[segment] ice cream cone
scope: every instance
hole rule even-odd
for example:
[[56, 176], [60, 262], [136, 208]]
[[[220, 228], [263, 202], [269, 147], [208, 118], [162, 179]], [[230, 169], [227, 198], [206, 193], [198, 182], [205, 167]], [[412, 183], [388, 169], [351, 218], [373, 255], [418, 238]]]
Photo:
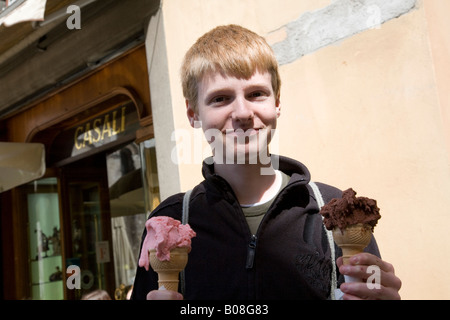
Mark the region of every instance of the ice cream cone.
[[179, 274], [185, 267], [187, 263], [188, 259], [188, 247], [184, 247], [180, 248], [175, 248], [170, 251], [170, 260], [166, 261], [162, 261], [157, 258], [155, 249], [149, 250], [149, 258], [150, 264], [153, 270], [158, 273], [158, 282], [159, 288], [163, 287], [167, 290], [178, 291], [179, 278]]
[[363, 224], [355, 224], [347, 227], [343, 230], [336, 228], [333, 229], [333, 236], [334, 240], [338, 246], [342, 249], [343, 255], [343, 265], [349, 264], [349, 259], [354, 255], [363, 252], [364, 248], [367, 247], [370, 242], [372, 234], [371, 227]]

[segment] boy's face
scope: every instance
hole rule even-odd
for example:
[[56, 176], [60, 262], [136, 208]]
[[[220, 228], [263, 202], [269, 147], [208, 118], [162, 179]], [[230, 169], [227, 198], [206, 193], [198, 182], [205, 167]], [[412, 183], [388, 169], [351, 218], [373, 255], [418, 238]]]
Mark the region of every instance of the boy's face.
[[209, 73], [204, 76], [198, 87], [197, 111], [195, 112], [187, 100], [187, 112], [191, 125], [194, 126], [194, 121], [201, 121], [201, 125], [206, 137], [212, 148], [216, 163], [221, 158], [228, 163], [241, 160], [245, 158], [246, 163], [262, 152], [268, 152], [268, 145], [276, 127], [277, 119], [280, 114], [280, 102], [274, 95], [272, 87], [271, 76], [268, 72], [262, 73], [256, 72], [250, 79], [242, 79], [217, 73]]

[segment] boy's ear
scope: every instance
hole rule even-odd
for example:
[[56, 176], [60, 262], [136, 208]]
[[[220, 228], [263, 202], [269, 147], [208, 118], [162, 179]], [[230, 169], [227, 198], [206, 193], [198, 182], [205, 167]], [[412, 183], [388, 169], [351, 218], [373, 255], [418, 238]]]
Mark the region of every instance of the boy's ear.
[[186, 110], [187, 116], [191, 126], [194, 128], [195, 128], [195, 121], [198, 121], [198, 116], [193, 107], [192, 108], [192, 104], [186, 99], [185, 101], [186, 105]]
[[275, 105], [276, 109], [276, 111], [277, 119], [281, 114], [281, 105], [279, 97], [278, 99], [277, 97]]

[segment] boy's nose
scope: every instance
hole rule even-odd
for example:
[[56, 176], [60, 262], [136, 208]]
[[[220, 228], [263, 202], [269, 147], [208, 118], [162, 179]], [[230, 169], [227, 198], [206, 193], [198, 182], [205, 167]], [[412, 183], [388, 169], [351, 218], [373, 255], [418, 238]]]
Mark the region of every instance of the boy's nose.
[[234, 102], [234, 107], [232, 115], [233, 120], [238, 121], [244, 123], [248, 122], [248, 121], [253, 119], [254, 115], [253, 111], [245, 99], [236, 99]]

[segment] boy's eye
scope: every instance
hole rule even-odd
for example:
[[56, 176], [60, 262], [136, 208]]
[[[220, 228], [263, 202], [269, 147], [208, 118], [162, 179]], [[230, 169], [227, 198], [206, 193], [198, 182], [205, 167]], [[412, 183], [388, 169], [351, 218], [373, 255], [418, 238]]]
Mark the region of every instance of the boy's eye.
[[226, 96], [219, 96], [215, 97], [210, 100], [210, 104], [220, 104], [226, 102], [228, 100]]
[[252, 92], [249, 96], [251, 98], [259, 98], [264, 96], [265, 95], [264, 92], [260, 91], [254, 91], [256, 92]]

